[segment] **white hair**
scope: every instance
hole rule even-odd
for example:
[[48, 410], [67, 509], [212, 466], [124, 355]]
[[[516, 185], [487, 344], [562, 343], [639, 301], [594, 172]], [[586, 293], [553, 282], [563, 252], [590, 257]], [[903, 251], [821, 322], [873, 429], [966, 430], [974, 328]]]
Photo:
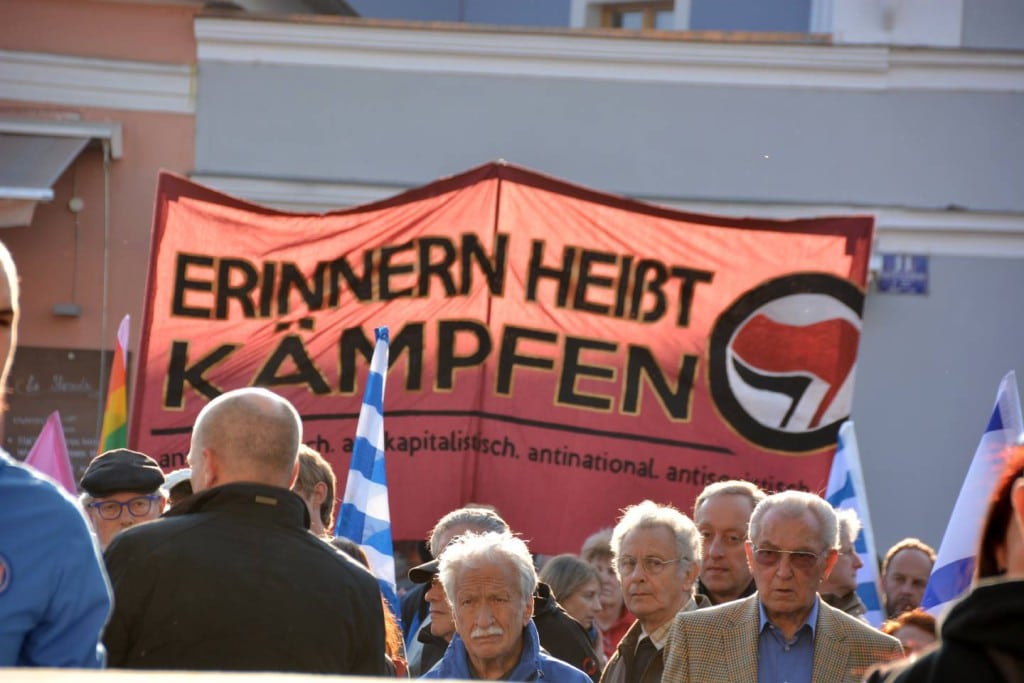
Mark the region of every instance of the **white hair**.
[[839, 540], [839, 546], [846, 542], [853, 546], [862, 527], [862, 522], [854, 509], [846, 508], [841, 509], [836, 509], [836, 514], [838, 526]]
[[[690, 518], [671, 505], [660, 505], [650, 500], [646, 500], [638, 504], [625, 508], [622, 515], [613, 530], [610, 543], [613, 557], [617, 559], [620, 553], [622, 541], [629, 532], [639, 528], [666, 528], [672, 533], [675, 540], [679, 559], [694, 563], [700, 564], [702, 557], [701, 540], [696, 526]], [[618, 571], [617, 562], [612, 562], [617, 575]], [[680, 568], [686, 566], [680, 562]]]
[[835, 549], [839, 547], [838, 524], [835, 510], [821, 497], [811, 493], [792, 490], [788, 490], [767, 496], [755, 508], [749, 521], [749, 537], [755, 544], [760, 534], [761, 523], [767, 513], [774, 510], [786, 517], [798, 517], [809, 511], [818, 522], [822, 541], [825, 550]]
[[454, 539], [443, 551], [439, 560], [439, 571], [440, 579], [450, 603], [454, 601], [457, 589], [457, 579], [462, 570], [468, 568], [473, 569], [487, 563], [507, 565], [514, 569], [519, 579], [517, 588], [525, 606], [531, 600], [536, 589], [538, 580], [532, 557], [525, 542], [508, 532], [499, 533], [495, 532], [477, 533], [470, 532]]

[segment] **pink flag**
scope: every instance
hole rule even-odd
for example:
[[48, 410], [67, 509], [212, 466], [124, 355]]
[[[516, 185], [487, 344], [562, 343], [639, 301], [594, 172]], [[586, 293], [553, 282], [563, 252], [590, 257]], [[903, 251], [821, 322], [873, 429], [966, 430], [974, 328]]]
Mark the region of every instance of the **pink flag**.
[[47, 419], [39, 436], [24, 462], [53, 479], [60, 484], [73, 496], [77, 496], [78, 492], [72, 474], [71, 466], [60, 417], [58, 411], [54, 411]]

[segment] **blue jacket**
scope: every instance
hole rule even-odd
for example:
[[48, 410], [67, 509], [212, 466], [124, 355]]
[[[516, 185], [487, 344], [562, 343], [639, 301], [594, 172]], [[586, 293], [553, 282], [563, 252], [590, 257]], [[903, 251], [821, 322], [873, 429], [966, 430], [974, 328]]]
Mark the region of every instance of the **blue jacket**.
[[111, 594], [97, 544], [78, 503], [49, 479], [16, 462], [0, 450], [0, 667], [54, 667], [101, 668], [106, 658], [99, 638], [111, 611]]
[[[591, 679], [583, 672], [560, 660], [556, 659], [540, 648], [538, 634], [532, 619], [523, 630], [524, 645], [522, 655], [507, 680], [514, 681], [536, 681], [547, 680], [556, 683], [592, 683]], [[471, 680], [467, 651], [461, 637], [456, 633], [442, 659], [429, 671], [420, 678], [426, 679], [454, 679]]]

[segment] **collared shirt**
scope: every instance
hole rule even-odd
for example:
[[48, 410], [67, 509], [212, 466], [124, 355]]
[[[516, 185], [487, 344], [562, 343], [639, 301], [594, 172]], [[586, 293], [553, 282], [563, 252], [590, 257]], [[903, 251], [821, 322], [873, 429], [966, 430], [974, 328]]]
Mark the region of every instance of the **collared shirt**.
[[797, 630], [792, 639], [787, 640], [782, 631], [768, 619], [763, 604], [759, 599], [758, 683], [811, 683], [812, 679], [815, 628], [818, 614], [818, 602], [816, 598], [813, 606], [803, 625]]
[[674, 620], [671, 619], [666, 622], [654, 630], [649, 634], [642, 630], [640, 636], [637, 641], [637, 647], [640, 643], [644, 638], [649, 638], [659, 652], [663, 649], [668, 639], [668, 635]]

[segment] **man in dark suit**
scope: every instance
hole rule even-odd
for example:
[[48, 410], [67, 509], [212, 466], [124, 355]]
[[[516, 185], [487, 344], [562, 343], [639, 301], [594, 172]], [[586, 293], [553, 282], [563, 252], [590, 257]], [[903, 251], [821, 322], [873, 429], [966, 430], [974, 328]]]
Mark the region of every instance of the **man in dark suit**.
[[902, 657], [900, 642], [822, 602], [818, 596], [819, 587], [837, 560], [838, 529], [835, 511], [820, 497], [807, 493], [789, 491], [769, 496], [757, 505], [751, 517], [746, 552], [757, 590], [751, 597], [703, 610], [678, 614], [669, 635], [663, 680], [678, 683], [714, 681], [743, 683], [785, 680], [795, 683], [860, 681], [866, 669], [875, 664]]

